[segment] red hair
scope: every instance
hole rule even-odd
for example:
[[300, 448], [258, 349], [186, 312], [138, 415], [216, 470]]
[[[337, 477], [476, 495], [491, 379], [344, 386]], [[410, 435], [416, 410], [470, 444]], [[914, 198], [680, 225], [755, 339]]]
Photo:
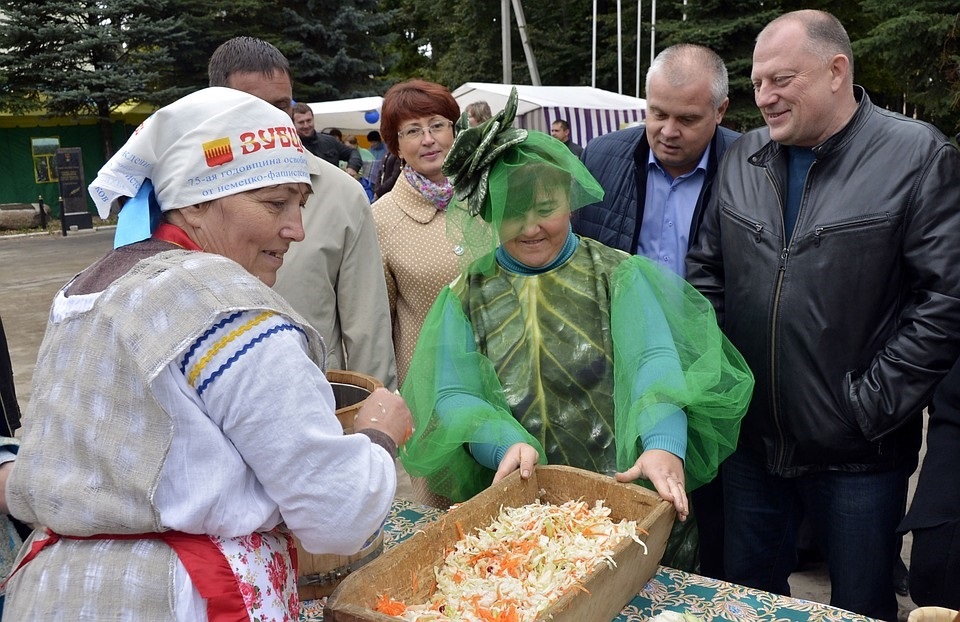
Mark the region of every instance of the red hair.
[[401, 126], [412, 119], [433, 115], [439, 115], [453, 122], [457, 121], [460, 115], [460, 107], [448, 89], [442, 85], [418, 79], [413, 79], [393, 85], [385, 94], [381, 106], [381, 117], [380, 132], [387, 147], [394, 155], [399, 155], [399, 143], [398, 132]]

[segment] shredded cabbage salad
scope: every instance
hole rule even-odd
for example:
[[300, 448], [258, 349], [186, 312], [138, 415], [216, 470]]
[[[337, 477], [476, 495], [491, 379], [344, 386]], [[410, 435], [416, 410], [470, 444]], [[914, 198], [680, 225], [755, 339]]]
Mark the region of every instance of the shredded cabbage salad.
[[437, 589], [427, 603], [410, 605], [381, 594], [375, 607], [379, 612], [418, 622], [453, 620], [468, 622], [530, 622], [563, 595], [573, 590], [588, 591], [581, 585], [592, 570], [603, 562], [614, 568], [614, 549], [625, 538], [631, 538], [648, 551], [639, 537], [636, 521], [621, 520], [618, 524], [609, 518], [610, 510], [600, 499], [592, 508], [583, 500], [572, 500], [561, 505], [543, 504], [538, 502], [514, 508], [502, 508], [496, 520], [486, 528], [463, 535], [446, 557], [444, 564], [435, 570]]

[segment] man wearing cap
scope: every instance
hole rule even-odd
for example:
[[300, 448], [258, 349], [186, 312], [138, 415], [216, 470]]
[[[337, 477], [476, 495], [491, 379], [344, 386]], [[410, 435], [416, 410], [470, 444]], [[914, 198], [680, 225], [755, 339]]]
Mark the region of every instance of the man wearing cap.
[[[396, 388], [396, 366], [392, 340], [392, 327], [379, 247], [369, 201], [361, 185], [333, 164], [307, 154], [314, 191], [308, 199], [303, 215], [305, 242], [294, 245], [286, 255], [274, 288], [321, 333], [328, 348], [327, 368], [351, 370], [372, 376], [391, 389]], [[211, 57], [208, 68], [210, 85], [234, 88], [257, 96], [289, 114], [293, 111], [292, 84], [288, 61], [276, 47], [264, 41], [250, 37], [236, 37], [220, 45]]]

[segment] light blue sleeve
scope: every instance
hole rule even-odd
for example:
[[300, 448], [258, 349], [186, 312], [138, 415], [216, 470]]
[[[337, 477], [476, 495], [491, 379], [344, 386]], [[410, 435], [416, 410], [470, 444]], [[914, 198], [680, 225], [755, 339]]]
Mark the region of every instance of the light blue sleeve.
[[[652, 384], [668, 382], [672, 385], [682, 382], [683, 376], [672, 333], [660, 305], [646, 304], [643, 309], [646, 326], [645, 335], [647, 339], [634, 380], [632, 391], [634, 400], [640, 399]], [[643, 445], [643, 450], [658, 449], [667, 451], [685, 460], [687, 437], [687, 421], [685, 413], [678, 407], [674, 407], [675, 412], [664, 417], [651, 428], [640, 418], [637, 422], [637, 431]], [[635, 296], [637, 300], [655, 300], [651, 292], [638, 291], [649, 286], [644, 278], [634, 280], [629, 296]]]
[[[437, 365], [439, 390], [435, 408], [439, 418], [446, 419], [468, 412], [477, 413], [476, 408], [487, 409], [493, 414], [496, 409], [480, 397], [483, 393], [482, 387], [472, 381], [481, 377], [480, 369], [465, 370], [463, 365], [458, 366], [449, 361], [440, 360]], [[527, 442], [515, 427], [507, 425], [500, 419], [495, 418], [485, 422], [476, 429], [473, 440], [467, 445], [471, 454], [478, 463], [487, 468], [496, 470], [509, 447], [518, 442]], [[460, 328], [463, 351], [469, 353], [477, 352], [472, 330], [469, 325]], [[443, 323], [449, 327], [452, 323], [463, 323], [452, 313], [447, 313]], [[440, 352], [449, 353], [451, 349]]]

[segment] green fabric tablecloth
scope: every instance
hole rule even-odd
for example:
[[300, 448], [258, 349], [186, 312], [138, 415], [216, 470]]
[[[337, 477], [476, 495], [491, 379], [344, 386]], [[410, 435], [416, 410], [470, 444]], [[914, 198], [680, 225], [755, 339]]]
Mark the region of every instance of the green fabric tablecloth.
[[[781, 596], [661, 566], [658, 571], [613, 622], [642, 622], [664, 611], [673, 611], [692, 614], [704, 620], [774, 620], [778, 622], [874, 622], [873, 619], [818, 603]], [[438, 518], [443, 512], [399, 499], [390, 510], [384, 532], [384, 547], [390, 547], [404, 540], [426, 524]], [[324, 599], [305, 601], [301, 604], [301, 622], [322, 622]]]

